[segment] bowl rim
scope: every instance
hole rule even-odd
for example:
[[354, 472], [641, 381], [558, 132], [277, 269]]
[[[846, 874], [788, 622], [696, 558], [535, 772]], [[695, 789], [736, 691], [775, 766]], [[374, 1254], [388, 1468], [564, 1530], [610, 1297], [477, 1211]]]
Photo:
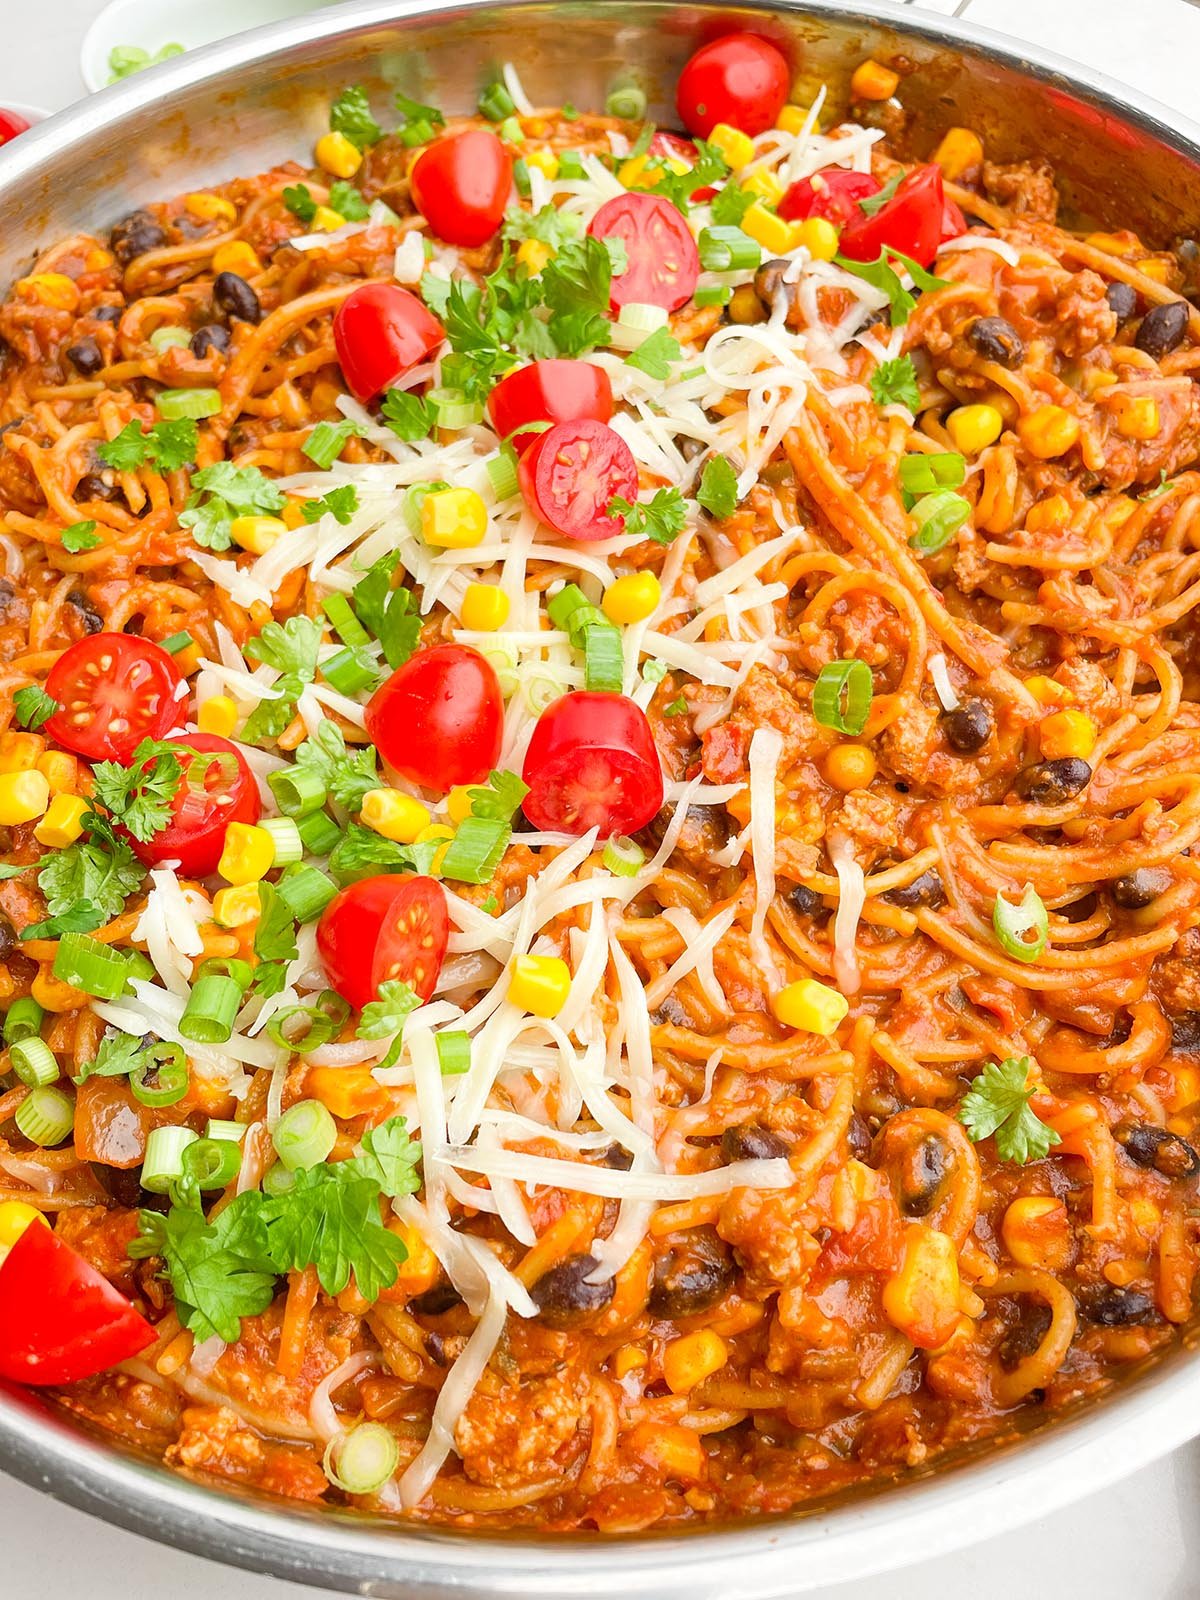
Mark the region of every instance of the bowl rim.
[[[400, 1600], [487, 1600], [500, 1595], [546, 1600], [620, 1593], [632, 1600], [766, 1600], [897, 1568], [980, 1541], [1102, 1489], [1200, 1434], [1200, 1363], [1187, 1336], [1171, 1357], [1077, 1414], [923, 1478], [812, 1512], [724, 1528], [609, 1540], [597, 1535], [552, 1541], [455, 1532], [248, 1499], [122, 1453], [47, 1410], [39, 1418], [36, 1401], [0, 1386], [0, 1469], [68, 1504], [177, 1549], [293, 1581]], [[36, 126], [0, 151], [0, 195], [36, 175], [44, 159], [84, 146], [105, 123], [168, 103], [175, 93], [324, 37], [358, 33], [406, 21], [495, 9], [548, 8], [544, 0], [350, 0], [199, 48], [102, 90]], [[696, 0], [693, 11], [753, 17], [804, 13], [870, 28], [882, 24], [935, 46], [959, 46], [1048, 85], [1074, 92], [1200, 164], [1200, 124], [1100, 72], [972, 22], [885, 0], [862, 6], [853, 0], [741, 0], [732, 7]]]

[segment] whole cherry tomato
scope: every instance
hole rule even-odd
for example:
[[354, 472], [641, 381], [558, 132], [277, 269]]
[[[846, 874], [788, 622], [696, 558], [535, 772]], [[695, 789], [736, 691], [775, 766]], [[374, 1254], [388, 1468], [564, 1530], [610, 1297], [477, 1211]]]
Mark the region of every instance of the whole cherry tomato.
[[536, 828], [580, 835], [597, 826], [602, 837], [633, 833], [648, 824], [663, 806], [664, 790], [661, 766], [649, 722], [635, 702], [618, 693], [585, 691], [569, 693], [553, 701], [540, 716], [527, 750], [522, 775], [530, 790], [523, 803], [524, 814]]
[[393, 283], [369, 282], [351, 292], [339, 307], [333, 322], [334, 344], [348, 387], [359, 402], [369, 401], [425, 359], [444, 338], [444, 328], [417, 296]]
[[398, 980], [409, 985], [421, 1000], [427, 1000], [435, 987], [446, 952], [449, 934], [449, 917], [444, 889], [436, 880], [425, 876], [381, 875], [359, 880], [336, 895], [322, 914], [317, 927], [317, 950], [332, 987], [357, 1010], [378, 998], [381, 983]]
[[87, 637], [68, 647], [51, 669], [44, 689], [61, 707], [44, 724], [45, 733], [66, 748], [91, 761], [111, 760], [126, 763], [143, 737], [157, 739], [184, 720], [183, 703], [177, 692], [184, 681], [171, 655], [158, 644], [136, 636], [103, 631]]
[[611, 278], [610, 301], [615, 310], [632, 303], [657, 305], [673, 312], [690, 300], [701, 268], [697, 245], [680, 210], [664, 198], [634, 191], [609, 200], [597, 211], [587, 231], [595, 237], [617, 239], [624, 245], [627, 257], [626, 269]]
[[677, 89], [677, 109], [686, 128], [698, 138], [707, 138], [717, 124], [724, 123], [754, 136], [775, 125], [788, 96], [791, 76], [786, 58], [776, 46], [755, 35], [735, 32], [716, 39], [695, 52], [682, 70]]
[[41, 1223], [31, 1223], [12, 1245], [0, 1266], [0, 1378], [32, 1385], [70, 1384], [97, 1374], [133, 1356], [155, 1340], [154, 1330], [97, 1269]]
[[569, 359], [544, 359], [514, 371], [499, 382], [489, 395], [487, 405], [496, 434], [512, 443], [519, 455], [538, 437], [537, 431], [519, 431], [528, 424], [542, 422], [554, 424], [589, 419], [605, 423], [613, 414], [613, 400], [610, 379], [602, 369], [588, 361]]
[[520, 459], [518, 473], [521, 492], [530, 510], [563, 537], [584, 542], [614, 537], [624, 531], [624, 518], [607, 514], [612, 501], [616, 496], [634, 503], [638, 493], [637, 465], [627, 444], [613, 429], [600, 422], [586, 420], [558, 424], [536, 438]]
[[31, 125], [27, 119], [17, 112], [5, 109], [0, 109], [0, 147], [2, 147], [21, 133], [28, 130]]
[[494, 133], [485, 129], [471, 129], [439, 138], [422, 152], [411, 171], [413, 199], [437, 236], [450, 244], [474, 248], [490, 240], [501, 227], [513, 183], [513, 163], [510, 151]]
[[935, 163], [913, 168], [905, 175], [891, 198], [872, 217], [861, 211], [846, 224], [840, 236], [839, 249], [844, 256], [856, 261], [874, 262], [885, 247], [895, 249], [926, 267], [932, 263], [942, 240], [945, 206], [942, 172]]
[[[173, 798], [171, 822], [149, 841], [129, 840], [135, 853], [146, 865], [178, 860], [180, 872], [189, 877], [206, 877], [217, 869], [228, 827], [231, 822], [257, 823], [262, 808], [258, 788], [247, 761], [231, 742], [218, 736], [199, 732], [175, 736], [166, 742], [175, 747], [185, 774]], [[197, 756], [216, 756], [193, 779], [192, 772]]]
[[482, 782], [499, 759], [503, 724], [503, 703], [499, 680], [491, 664], [476, 650], [456, 644], [442, 644], [416, 653], [376, 690], [365, 709], [366, 730], [387, 764], [408, 781], [444, 794], [454, 786]]
[[830, 166], [791, 185], [778, 204], [778, 214], [788, 221], [802, 221], [812, 217], [823, 218], [838, 227], [844, 227], [863, 215], [860, 206], [861, 201], [878, 193], [882, 186], [879, 180], [870, 174]]

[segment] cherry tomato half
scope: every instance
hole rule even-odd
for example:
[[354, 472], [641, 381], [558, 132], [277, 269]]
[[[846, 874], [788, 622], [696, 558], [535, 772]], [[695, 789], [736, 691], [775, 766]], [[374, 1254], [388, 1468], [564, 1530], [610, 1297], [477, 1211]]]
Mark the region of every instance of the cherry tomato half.
[[636, 464], [628, 445], [614, 430], [601, 422], [585, 420], [559, 424], [538, 436], [520, 459], [518, 473], [521, 492], [529, 508], [551, 528], [564, 537], [581, 542], [615, 537], [624, 531], [624, 518], [607, 514], [614, 496], [635, 502], [639, 483]]
[[839, 249], [844, 256], [857, 261], [875, 261], [884, 247], [894, 248], [928, 268], [934, 259], [943, 236], [945, 202], [942, 173], [936, 163], [915, 168], [907, 173], [888, 202], [871, 217], [861, 212], [847, 223], [840, 236]]
[[491, 664], [476, 650], [456, 644], [442, 644], [413, 655], [376, 690], [365, 709], [366, 730], [386, 763], [409, 782], [444, 793], [454, 786], [482, 782], [499, 759], [503, 724], [503, 702], [499, 680]]
[[393, 283], [371, 282], [353, 290], [342, 303], [334, 317], [333, 332], [338, 359], [351, 392], [361, 402], [369, 401], [421, 362], [444, 339], [444, 328], [418, 297]]
[[583, 691], [566, 694], [550, 704], [535, 726], [521, 773], [530, 791], [523, 803], [524, 814], [536, 828], [580, 834], [598, 826], [602, 837], [634, 833], [649, 823], [663, 806], [664, 788], [660, 762], [648, 720], [634, 701], [618, 693]]
[[383, 875], [362, 879], [339, 892], [324, 911], [317, 926], [317, 949], [331, 986], [357, 1010], [378, 998], [380, 984], [393, 980], [408, 983], [422, 1000], [427, 1000], [434, 989], [446, 953], [450, 924], [444, 889], [433, 879], [425, 876]]
[[[262, 808], [258, 788], [247, 761], [231, 742], [218, 736], [198, 732], [174, 737], [166, 742], [176, 747], [185, 776], [172, 801], [172, 821], [149, 841], [129, 840], [135, 853], [147, 866], [170, 860], [179, 860], [181, 873], [190, 877], [205, 877], [215, 871], [222, 852], [226, 831], [231, 822], [257, 823]], [[195, 790], [189, 786], [188, 775], [196, 754], [219, 756], [197, 777]]]
[[625, 247], [628, 262], [624, 271], [613, 276], [609, 293], [614, 310], [631, 303], [658, 305], [672, 312], [690, 300], [700, 271], [698, 248], [681, 212], [667, 200], [646, 193], [628, 192], [605, 203], [596, 213], [587, 231], [595, 237], [619, 239]]
[[500, 381], [489, 395], [487, 405], [494, 428], [499, 436], [510, 441], [519, 454], [529, 447], [539, 435], [534, 431], [518, 432], [529, 423], [547, 422], [553, 424], [589, 419], [607, 423], [613, 412], [612, 390], [608, 374], [588, 361], [569, 359], [544, 359], [517, 370]]
[[91, 1376], [133, 1356], [155, 1340], [154, 1330], [105, 1277], [48, 1228], [33, 1222], [15, 1241], [0, 1267], [0, 1377], [34, 1386], [72, 1383]]
[[422, 153], [410, 172], [414, 201], [438, 237], [454, 246], [475, 247], [487, 242], [499, 231], [513, 184], [511, 152], [491, 130], [472, 129], [441, 137]]
[[802, 221], [813, 217], [822, 218], [841, 228], [861, 217], [860, 202], [879, 192], [882, 186], [879, 180], [869, 173], [854, 172], [843, 168], [829, 167], [791, 185], [778, 204], [778, 215], [789, 221]]
[[25, 117], [18, 113], [5, 109], [0, 109], [0, 148], [18, 135], [28, 130], [31, 125]]
[[45, 691], [62, 705], [45, 723], [44, 732], [66, 748], [91, 761], [114, 760], [125, 764], [142, 738], [159, 738], [183, 720], [183, 701], [175, 696], [183, 680], [171, 655], [156, 643], [130, 635], [103, 631], [80, 640], [64, 651], [47, 676]]
[[736, 33], [716, 39], [695, 52], [682, 71], [677, 88], [676, 105], [685, 127], [696, 137], [707, 138], [718, 123], [725, 123], [754, 137], [774, 125], [786, 101], [790, 83], [790, 72], [786, 58], [776, 46], [752, 34]]

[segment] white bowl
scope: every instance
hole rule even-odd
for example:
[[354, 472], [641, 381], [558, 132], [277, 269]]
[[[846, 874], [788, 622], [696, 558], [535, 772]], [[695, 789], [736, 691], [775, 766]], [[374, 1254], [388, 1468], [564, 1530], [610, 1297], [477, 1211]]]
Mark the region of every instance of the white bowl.
[[172, 42], [190, 50], [269, 23], [277, 22], [312, 11], [335, 0], [112, 0], [93, 21], [84, 38], [80, 58], [80, 73], [88, 91], [96, 92], [110, 83], [109, 54], [115, 46], [140, 46], [152, 54]]

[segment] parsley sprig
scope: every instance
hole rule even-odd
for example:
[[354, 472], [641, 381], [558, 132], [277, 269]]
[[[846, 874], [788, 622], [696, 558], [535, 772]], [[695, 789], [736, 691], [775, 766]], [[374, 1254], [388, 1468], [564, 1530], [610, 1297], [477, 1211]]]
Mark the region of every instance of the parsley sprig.
[[1004, 1160], [1023, 1165], [1030, 1161], [1043, 1159], [1052, 1147], [1062, 1142], [1059, 1134], [1040, 1120], [1029, 1104], [1037, 1089], [1028, 1086], [1030, 1058], [1007, 1058], [1003, 1063], [990, 1063], [976, 1079], [960, 1105], [958, 1116], [973, 1143], [994, 1136], [997, 1154]]

